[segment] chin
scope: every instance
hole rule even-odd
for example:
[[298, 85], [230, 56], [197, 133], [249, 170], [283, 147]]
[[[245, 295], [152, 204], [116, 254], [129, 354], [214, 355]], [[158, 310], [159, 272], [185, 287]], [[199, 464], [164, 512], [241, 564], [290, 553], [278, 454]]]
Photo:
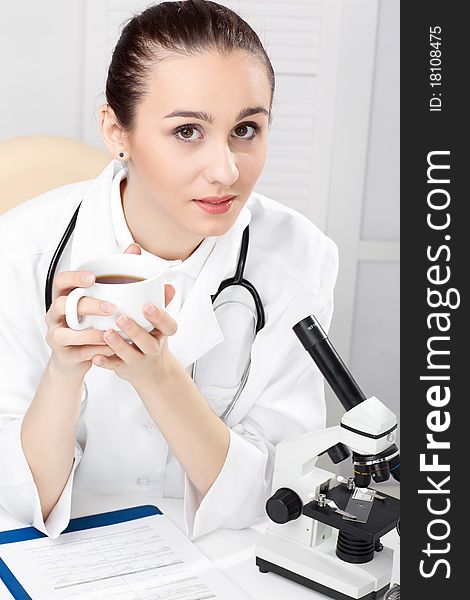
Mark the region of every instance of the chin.
[[[241, 206], [239, 209], [233, 210], [234, 206], [232, 204], [231, 210], [224, 214], [220, 215], [201, 215], [198, 223], [197, 224], [197, 234], [206, 237], [220, 236], [225, 234], [233, 225], [236, 221], [241, 211]], [[195, 224], [193, 221], [193, 228]]]
[[204, 226], [199, 228], [198, 233], [205, 237], [222, 236], [232, 227], [236, 219], [227, 220], [221, 221], [217, 223], [208, 223]]

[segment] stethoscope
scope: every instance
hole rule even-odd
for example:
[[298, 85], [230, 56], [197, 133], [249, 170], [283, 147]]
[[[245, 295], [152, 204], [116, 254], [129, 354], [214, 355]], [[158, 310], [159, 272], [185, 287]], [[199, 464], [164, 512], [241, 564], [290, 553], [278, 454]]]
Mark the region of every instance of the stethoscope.
[[[249, 227], [247, 226], [243, 233], [235, 275], [222, 281], [216, 293], [211, 296], [212, 304], [214, 305], [219, 296], [223, 291], [232, 286], [240, 286], [248, 291], [253, 301], [255, 309], [255, 320], [253, 330], [253, 341], [257, 334], [265, 326], [265, 314], [261, 299], [256, 289], [248, 280], [243, 277], [248, 250], [249, 242]], [[72, 233], [73, 233], [81, 204], [81, 201], [73, 215], [57, 247], [50, 263], [46, 278], [45, 291], [45, 303], [47, 313], [52, 303], [53, 280], [57, 266]], [[221, 415], [219, 415], [222, 420], [225, 420], [234, 407], [245, 386], [249, 374], [251, 363], [251, 354], [240, 381], [240, 384], [232, 399]], [[193, 363], [191, 370], [191, 375], [194, 380], [197, 373], [197, 361]]]

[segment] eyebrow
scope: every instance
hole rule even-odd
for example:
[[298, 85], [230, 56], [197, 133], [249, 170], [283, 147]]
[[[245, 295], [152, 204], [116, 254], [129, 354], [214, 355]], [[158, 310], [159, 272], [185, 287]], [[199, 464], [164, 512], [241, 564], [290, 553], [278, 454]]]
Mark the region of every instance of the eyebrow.
[[[180, 117], [193, 118], [205, 121], [212, 124], [214, 120], [213, 116], [210, 115], [203, 111], [195, 111], [181, 110], [177, 109], [164, 117], [165, 118]], [[269, 119], [269, 114], [268, 110], [261, 106], [255, 107], [249, 107], [244, 109], [240, 111], [235, 120], [239, 121], [249, 116], [260, 113], [265, 114]]]

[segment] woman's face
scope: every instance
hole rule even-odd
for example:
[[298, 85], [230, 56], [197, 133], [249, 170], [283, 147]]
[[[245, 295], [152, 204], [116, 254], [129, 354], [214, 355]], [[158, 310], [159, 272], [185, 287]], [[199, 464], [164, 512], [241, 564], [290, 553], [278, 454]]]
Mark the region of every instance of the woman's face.
[[[181, 232], [203, 237], [223, 234], [232, 226], [251, 193], [265, 163], [267, 152], [268, 116], [271, 97], [270, 85], [264, 66], [247, 53], [239, 51], [226, 56], [216, 53], [205, 53], [190, 57], [170, 57], [159, 63], [148, 83], [147, 93], [137, 107], [135, 127], [126, 144], [131, 157], [130, 177], [137, 177], [138, 188], [152, 207]], [[236, 196], [226, 209], [197, 204], [194, 199], [220, 196]]]

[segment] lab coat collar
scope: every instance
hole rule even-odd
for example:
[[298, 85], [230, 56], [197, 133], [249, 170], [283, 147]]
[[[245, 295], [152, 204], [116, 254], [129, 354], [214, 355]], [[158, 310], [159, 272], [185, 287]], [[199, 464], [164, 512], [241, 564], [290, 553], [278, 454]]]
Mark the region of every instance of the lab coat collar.
[[[215, 316], [210, 296], [215, 294], [223, 280], [235, 272], [242, 235], [244, 230], [251, 220], [251, 212], [245, 204], [233, 226], [223, 235], [217, 237], [215, 245], [196, 280], [177, 317], [178, 331], [168, 339], [168, 348], [186, 368], [201, 356], [223, 341], [223, 334]], [[90, 185], [84, 194], [71, 243], [71, 270], [77, 270], [80, 265], [95, 258], [119, 253], [111, 217], [111, 188], [113, 177], [122, 167], [121, 162], [113, 160]]]

